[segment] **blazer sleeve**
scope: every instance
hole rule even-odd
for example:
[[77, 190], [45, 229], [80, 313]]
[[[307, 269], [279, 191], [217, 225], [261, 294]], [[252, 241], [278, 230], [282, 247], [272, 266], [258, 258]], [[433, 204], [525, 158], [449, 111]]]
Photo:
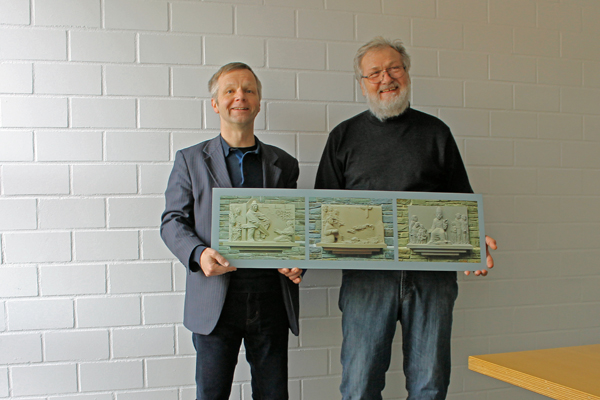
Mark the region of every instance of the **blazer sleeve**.
[[294, 158], [292, 162], [291, 172], [285, 186], [287, 188], [293, 188], [293, 189], [297, 188], [297, 182], [299, 175], [299, 166], [298, 161]]
[[161, 218], [160, 234], [163, 240], [172, 253], [188, 268], [194, 272], [199, 270], [199, 265], [191, 259], [194, 252], [198, 257], [207, 246], [198, 236], [195, 230], [193, 185], [188, 165], [182, 152], [178, 150], [165, 193], [165, 200], [166, 206]]

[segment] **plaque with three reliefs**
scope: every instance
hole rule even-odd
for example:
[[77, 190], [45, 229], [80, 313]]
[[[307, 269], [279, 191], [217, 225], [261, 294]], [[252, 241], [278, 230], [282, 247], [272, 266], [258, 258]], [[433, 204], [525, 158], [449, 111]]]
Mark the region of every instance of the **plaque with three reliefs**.
[[486, 268], [485, 243], [482, 196], [476, 194], [323, 190], [259, 189], [236, 189], [214, 188], [211, 245], [236, 267], [245, 268], [364, 269], [401, 270], [474, 270]]

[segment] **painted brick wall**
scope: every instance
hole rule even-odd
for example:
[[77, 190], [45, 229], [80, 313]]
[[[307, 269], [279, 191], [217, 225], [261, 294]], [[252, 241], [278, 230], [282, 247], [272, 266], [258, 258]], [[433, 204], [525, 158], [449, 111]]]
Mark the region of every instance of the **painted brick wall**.
[[[257, 122], [258, 136], [297, 156], [301, 164], [300, 187], [310, 188], [329, 129], [366, 108], [352, 73], [352, 57], [358, 46], [378, 34], [404, 39], [412, 56], [413, 106], [440, 117], [452, 127], [476, 191], [484, 194], [487, 232], [497, 238], [502, 248], [495, 253], [497, 267], [488, 278], [461, 277], [454, 327], [453, 369], [450, 400], [534, 399], [538, 396], [468, 371], [467, 355], [474, 354], [597, 343], [600, 336], [600, 213], [600, 24], [600, 1], [591, 0], [0, 0], [0, 398], [39, 400], [193, 400], [193, 352], [188, 331], [181, 325], [185, 272], [161, 243], [158, 231], [164, 189], [175, 151], [218, 134], [218, 119], [210, 107], [206, 81], [219, 65], [236, 59], [251, 64], [264, 82], [264, 98]], [[290, 391], [292, 400], [326, 400], [339, 398], [341, 329], [338, 302], [340, 271], [308, 272], [302, 286], [301, 336], [290, 340]], [[397, 339], [385, 399], [404, 399], [401, 344]], [[241, 354], [231, 400], [250, 400], [249, 369]]]

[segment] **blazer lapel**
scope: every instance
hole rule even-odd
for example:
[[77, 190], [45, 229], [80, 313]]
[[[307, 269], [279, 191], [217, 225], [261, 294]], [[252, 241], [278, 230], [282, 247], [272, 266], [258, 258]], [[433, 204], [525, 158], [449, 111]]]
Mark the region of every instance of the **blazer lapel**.
[[264, 188], [276, 188], [282, 171], [279, 167], [275, 165], [278, 158], [278, 156], [265, 145], [261, 141], [261, 147], [263, 172]]
[[220, 136], [218, 136], [211, 140], [205, 148], [203, 152], [204, 160], [208, 171], [216, 184], [215, 187], [231, 188], [232, 184], [229, 175], [223, 153]]

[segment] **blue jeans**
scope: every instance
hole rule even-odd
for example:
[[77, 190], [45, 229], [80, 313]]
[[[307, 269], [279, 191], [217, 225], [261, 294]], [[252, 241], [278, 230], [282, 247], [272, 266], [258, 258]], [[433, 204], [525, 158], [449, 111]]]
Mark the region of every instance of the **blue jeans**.
[[406, 387], [409, 395], [407, 400], [445, 400], [449, 383], [451, 363], [450, 356], [450, 345], [453, 307], [458, 293], [456, 272], [424, 271], [380, 271], [344, 270], [339, 302], [342, 313], [343, 341], [341, 355], [343, 374], [340, 388], [344, 400], [382, 400], [381, 393], [385, 386], [385, 374], [390, 365], [392, 341], [395, 333], [397, 320], [401, 322], [402, 330], [403, 366], [406, 379]]
[[246, 350], [246, 357], [251, 370], [252, 399], [257, 400], [288, 400], [287, 374], [288, 350], [288, 322], [281, 291], [265, 293], [228, 293], [218, 322], [214, 330], [208, 335], [193, 334], [192, 338], [196, 352], [196, 368], [197, 400], [228, 400], [242, 339]]

